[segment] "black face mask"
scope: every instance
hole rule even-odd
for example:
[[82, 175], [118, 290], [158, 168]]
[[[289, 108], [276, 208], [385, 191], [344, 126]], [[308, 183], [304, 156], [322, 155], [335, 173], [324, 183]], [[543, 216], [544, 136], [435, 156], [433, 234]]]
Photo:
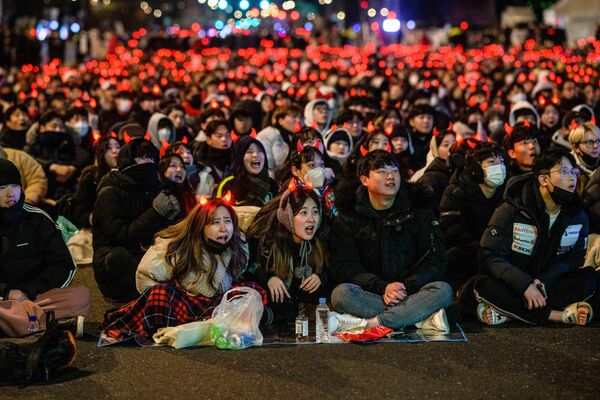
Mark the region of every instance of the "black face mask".
[[555, 185], [553, 185], [553, 191], [549, 193], [551, 197], [554, 202], [558, 205], [563, 205], [568, 204], [571, 202], [575, 195], [575, 193], [561, 188]]
[[217, 254], [221, 254], [227, 250], [230, 246], [231, 242], [231, 240], [224, 244], [207, 238], [206, 241], [206, 246], [208, 250], [212, 253]]
[[153, 163], [149, 162], [150, 163], [136, 164], [126, 169], [122, 172], [140, 184], [147, 188], [151, 188], [158, 185], [158, 174], [157, 165]]
[[17, 203], [10, 207], [4, 208], [0, 207], [0, 232], [5, 230], [8, 232], [14, 230], [14, 226], [18, 223], [21, 217], [22, 213], [22, 209], [24, 202], [25, 197], [23, 192], [21, 192], [21, 195]]
[[60, 132], [48, 131], [46, 132], [41, 132], [39, 135], [40, 144], [45, 147], [54, 148], [59, 146], [66, 138], [66, 132]]

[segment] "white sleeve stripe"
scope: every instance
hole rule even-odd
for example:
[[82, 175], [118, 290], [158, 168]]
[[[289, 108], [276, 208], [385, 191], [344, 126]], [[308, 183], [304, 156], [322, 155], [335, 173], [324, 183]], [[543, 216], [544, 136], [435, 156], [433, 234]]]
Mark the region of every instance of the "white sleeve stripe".
[[[32, 206], [28, 204], [24, 204], [23, 207], [24, 210], [29, 212], [41, 214], [48, 218], [60, 232], [60, 227], [47, 213], [39, 208]], [[77, 265], [74, 260], [69, 250], [69, 256], [74, 267], [69, 273], [69, 275], [66, 280], [60, 288], [68, 287], [72, 282], [77, 271]]]

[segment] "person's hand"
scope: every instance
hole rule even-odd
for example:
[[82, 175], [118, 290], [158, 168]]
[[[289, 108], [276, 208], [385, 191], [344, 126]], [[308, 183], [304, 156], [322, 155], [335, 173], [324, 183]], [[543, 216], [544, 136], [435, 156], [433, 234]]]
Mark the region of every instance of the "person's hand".
[[527, 307], [529, 310], [534, 309], [541, 308], [546, 306], [546, 301], [543, 295], [536, 286], [536, 281], [538, 282], [540, 281], [536, 279], [533, 283], [531, 283], [525, 291], [524, 296], [527, 302]]
[[284, 283], [279, 277], [274, 276], [269, 279], [267, 285], [270, 291], [271, 299], [275, 302], [283, 302], [286, 296], [289, 298], [291, 297], [288, 292], [286, 287]]
[[309, 278], [303, 278], [302, 284], [300, 286], [301, 289], [310, 293], [314, 292], [320, 287], [321, 283], [320, 277], [316, 274], [313, 273]]
[[389, 306], [398, 304], [401, 301], [407, 296], [406, 289], [404, 284], [400, 282], [392, 282], [386, 286], [385, 292], [383, 298], [385, 304]]
[[153, 200], [152, 206], [157, 213], [166, 218], [170, 220], [174, 219], [179, 213], [181, 209], [178, 201], [176, 197], [163, 191], [161, 191]]
[[10, 300], [23, 301], [28, 300], [28, 296], [23, 292], [17, 289], [13, 289], [9, 291], [8, 296], [8, 300]]

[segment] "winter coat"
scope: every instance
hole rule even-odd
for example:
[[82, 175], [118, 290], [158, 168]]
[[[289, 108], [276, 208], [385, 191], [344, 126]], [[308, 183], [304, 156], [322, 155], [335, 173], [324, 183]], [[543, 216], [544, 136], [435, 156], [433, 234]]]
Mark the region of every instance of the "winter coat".
[[383, 295], [388, 284], [399, 281], [405, 284], [408, 294], [416, 293], [424, 285], [441, 278], [445, 271], [447, 264], [446, 254], [439, 225], [430, 207], [431, 195], [426, 186], [403, 182], [392, 207], [384, 212], [374, 210], [370, 202], [367, 189], [361, 186], [357, 191], [353, 207], [349, 209], [350, 201], [340, 206], [340, 215], [335, 219], [329, 239], [330, 265], [330, 274], [337, 283], [347, 282], [356, 284], [370, 292]]
[[290, 153], [290, 142], [282, 136], [288, 134], [273, 126], [269, 126], [258, 133], [257, 138], [263, 145], [265, 149], [269, 171], [269, 175], [272, 179], [280, 168], [284, 165], [288, 158]]
[[144, 253], [144, 249], [151, 245], [154, 234], [167, 226], [170, 222], [152, 207], [153, 200], [159, 192], [160, 187], [148, 189], [120, 171], [114, 170], [106, 175], [99, 184], [96, 202], [94, 208], [92, 228], [94, 253], [94, 267], [103, 265], [107, 255], [114, 247], [124, 247], [134, 255], [141, 257]]
[[483, 193], [478, 183], [474, 181], [470, 174], [463, 169], [459, 169], [452, 177], [448, 186], [443, 193], [440, 205], [440, 224], [445, 236], [445, 244], [447, 248], [458, 247], [464, 247], [474, 244], [476, 247], [494, 212], [503, 200], [504, 184], [497, 188], [493, 196], [488, 199]]
[[167, 142], [168, 146], [174, 144], [176, 139], [175, 129], [172, 121], [164, 114], [157, 112], [150, 117], [148, 124], [148, 132], [150, 135], [150, 140], [155, 147], [160, 150], [164, 145], [161, 141], [158, 135], [158, 128], [160, 123], [164, 120], [163, 124], [171, 129], [171, 133]]
[[580, 171], [580, 174], [577, 181], [576, 192], [579, 196], [583, 196], [584, 191], [595, 169], [594, 167], [591, 167], [586, 164], [580, 154], [573, 150], [571, 153], [575, 159], [575, 160]]
[[3, 158], [13, 162], [19, 171], [22, 179], [22, 189], [25, 195], [25, 201], [28, 202], [37, 203], [45, 197], [48, 187], [48, 182], [44, 171], [39, 163], [31, 156], [23, 151], [7, 148], [0, 147], [0, 158]]
[[600, 233], [600, 168], [598, 168], [591, 176], [589, 181], [586, 186], [583, 195], [583, 199], [588, 213], [591, 233]]
[[576, 196], [569, 204], [563, 205], [553, 227], [549, 230], [549, 217], [545, 210], [545, 204], [532, 173], [510, 179], [504, 195], [505, 202], [495, 211], [481, 239], [478, 260], [481, 273], [493, 276], [508, 286], [518, 295], [522, 295], [536, 277], [550, 287], [565, 274], [582, 266], [588, 242], [589, 225], [582, 201]]
[[235, 201], [236, 206], [253, 206], [262, 207], [278, 194], [279, 190], [279, 186], [275, 180], [271, 178], [269, 178], [270, 191], [263, 200], [261, 204], [255, 203], [257, 204], [250, 203], [246, 201], [246, 196], [248, 192], [241, 183], [239, 178], [236, 179], [234, 175], [231, 175], [221, 181], [214, 193], [218, 198], [230, 191]]
[[451, 171], [448, 167], [445, 160], [438, 157], [436, 157], [425, 170], [418, 182], [428, 185], [433, 189], [433, 209], [437, 216], [444, 189], [448, 186], [451, 175]]
[[18, 227], [5, 236], [0, 235], [0, 300], [6, 299], [10, 290], [17, 289], [25, 293], [32, 301], [40, 294], [54, 288], [67, 287], [72, 281], [76, 272], [76, 266], [64, 241], [59, 227], [44, 211], [24, 203]]
[[98, 182], [96, 181], [97, 167], [93, 166], [84, 170], [80, 178], [78, 187], [73, 201], [74, 203], [73, 218], [72, 222], [79, 228], [90, 228], [91, 226], [90, 216], [93, 212], [97, 194], [97, 188]]
[[[212, 297], [225, 292], [230, 289], [233, 279], [227, 270], [230, 261], [232, 256], [232, 252], [229, 248], [221, 255], [216, 255], [217, 262], [216, 266], [210, 265], [210, 259], [208, 254], [204, 254], [203, 260], [203, 264], [199, 269], [205, 271], [209, 271], [216, 267], [215, 274], [213, 278], [213, 285], [219, 289], [215, 291], [209, 284], [206, 273], [199, 275], [195, 274], [191, 274], [178, 283], [191, 295], [201, 295], [207, 297]], [[141, 293], [150, 287], [158, 283], [169, 282], [172, 278], [172, 267], [165, 261], [165, 256], [170, 240], [162, 239], [158, 239], [154, 245], [150, 247], [141, 260], [136, 272], [136, 288]], [[248, 245], [244, 242], [243, 249], [248, 259]]]
[[333, 114], [332, 110], [329, 111], [328, 118], [323, 129], [319, 129], [318, 125], [316, 123], [313, 118], [313, 111], [316, 105], [321, 104], [325, 104], [329, 105], [326, 100], [320, 99], [315, 99], [306, 104], [304, 111], [304, 124], [305, 126], [314, 128], [316, 130], [323, 136], [326, 131], [330, 128], [332, 120]]

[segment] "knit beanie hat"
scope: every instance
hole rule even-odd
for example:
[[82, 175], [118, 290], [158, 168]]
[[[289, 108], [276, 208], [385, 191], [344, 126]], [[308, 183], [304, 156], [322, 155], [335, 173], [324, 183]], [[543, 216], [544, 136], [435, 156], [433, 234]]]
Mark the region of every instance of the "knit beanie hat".
[[0, 186], [3, 186], [12, 184], [16, 184], [20, 186], [22, 185], [21, 181], [21, 177], [19, 171], [15, 165], [11, 161], [4, 159], [0, 159]]

